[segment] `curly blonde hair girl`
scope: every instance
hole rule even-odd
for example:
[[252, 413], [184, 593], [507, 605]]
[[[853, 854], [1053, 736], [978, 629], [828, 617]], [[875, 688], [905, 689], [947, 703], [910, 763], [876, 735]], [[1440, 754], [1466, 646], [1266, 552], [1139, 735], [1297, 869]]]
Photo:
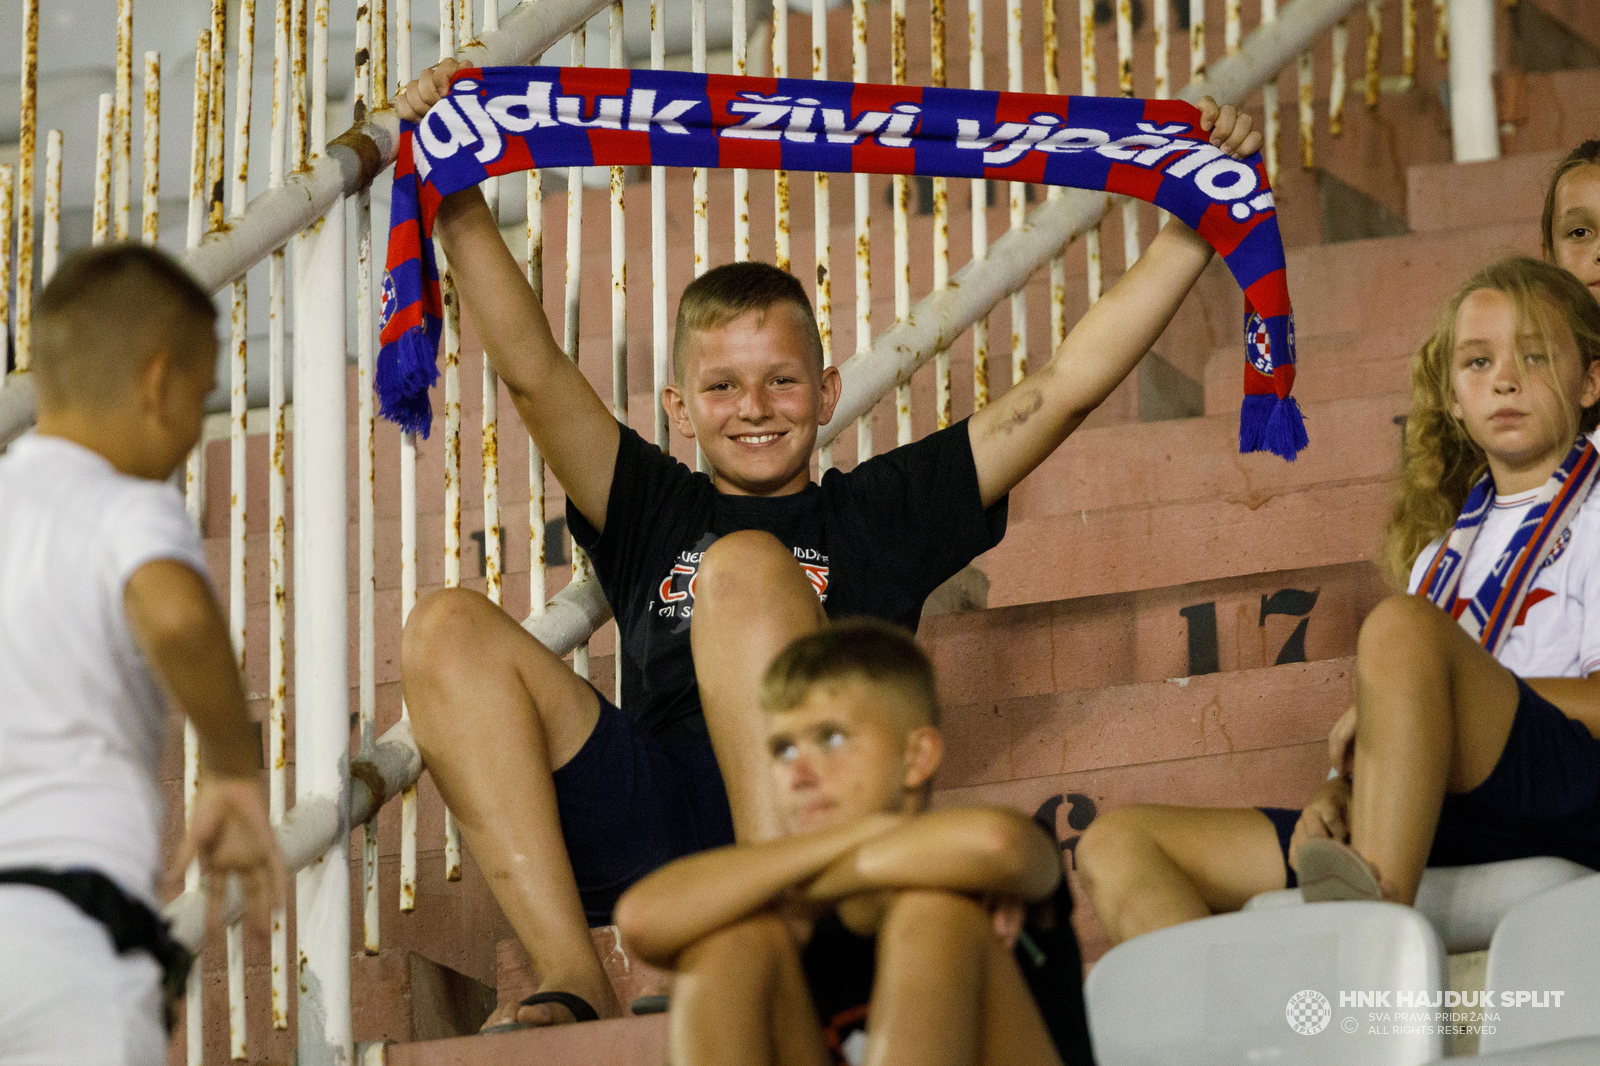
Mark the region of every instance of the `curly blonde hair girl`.
[[[1400, 488], [1387, 526], [1379, 561], [1389, 580], [1405, 589], [1413, 563], [1428, 544], [1452, 528], [1470, 491], [1487, 469], [1486, 455], [1451, 411], [1455, 401], [1451, 380], [1458, 309], [1469, 294], [1486, 288], [1510, 296], [1521, 323], [1526, 323], [1542, 338], [1547, 351], [1554, 332], [1564, 325], [1574, 337], [1584, 371], [1600, 356], [1600, 306], [1582, 283], [1564, 270], [1528, 257], [1514, 256], [1495, 262], [1470, 279], [1443, 307], [1432, 334], [1412, 359], [1411, 410], [1407, 418]], [[1571, 432], [1591, 432], [1600, 422], [1600, 404], [1582, 410]]]

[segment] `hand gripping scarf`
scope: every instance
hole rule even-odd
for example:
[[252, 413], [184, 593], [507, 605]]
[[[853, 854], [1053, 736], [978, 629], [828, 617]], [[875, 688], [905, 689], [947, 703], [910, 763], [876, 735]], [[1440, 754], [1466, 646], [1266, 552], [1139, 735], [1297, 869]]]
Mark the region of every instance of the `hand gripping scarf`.
[[1494, 482], [1487, 473], [1470, 491], [1461, 514], [1423, 576], [1417, 591], [1454, 616], [1467, 633], [1496, 656], [1510, 634], [1537, 573], [1566, 546], [1568, 529], [1600, 475], [1600, 454], [1589, 437], [1581, 435], [1559, 468], [1543, 488], [1475, 595], [1463, 603], [1459, 596], [1464, 564], [1494, 498]]
[[1246, 362], [1239, 448], [1245, 452], [1266, 450], [1292, 460], [1307, 441], [1302, 417], [1290, 393], [1294, 378], [1294, 330], [1274, 201], [1260, 157], [1235, 161], [1207, 142], [1196, 107], [1180, 101], [1058, 96], [608, 68], [464, 68], [455, 74], [450, 92], [419, 123], [404, 123], [395, 174], [376, 386], [384, 414], [407, 431], [427, 434], [432, 419], [427, 390], [436, 379], [442, 308], [431, 234], [440, 198], [495, 176], [540, 167], [652, 165], [910, 174], [1007, 180], [1105, 190], [1157, 204], [1194, 229], [1222, 255], [1245, 292]]

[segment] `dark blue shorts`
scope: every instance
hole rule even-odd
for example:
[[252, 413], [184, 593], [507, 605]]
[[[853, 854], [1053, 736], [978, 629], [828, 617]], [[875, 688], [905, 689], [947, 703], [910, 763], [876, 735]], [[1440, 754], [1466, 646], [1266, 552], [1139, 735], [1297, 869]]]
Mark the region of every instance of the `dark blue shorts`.
[[[1518, 678], [1519, 704], [1500, 760], [1483, 783], [1466, 793], [1445, 795], [1428, 866], [1459, 866], [1546, 855], [1562, 857], [1600, 871], [1600, 741]], [[1300, 811], [1262, 807], [1276, 829], [1287, 869], [1289, 840]], [[1293, 869], [1288, 869], [1288, 887], [1298, 886]]]
[[553, 774], [561, 828], [590, 926], [610, 924], [616, 900], [629, 886], [658, 867], [684, 855], [734, 843], [731, 814], [718, 765], [708, 736], [682, 732], [650, 736], [597, 690], [601, 713], [594, 731], [576, 755]]

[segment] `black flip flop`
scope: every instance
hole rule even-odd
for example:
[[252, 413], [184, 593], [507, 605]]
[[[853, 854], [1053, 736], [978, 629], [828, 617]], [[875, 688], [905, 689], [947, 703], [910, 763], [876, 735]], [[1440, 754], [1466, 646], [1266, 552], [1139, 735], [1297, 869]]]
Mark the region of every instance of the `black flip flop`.
[[670, 996], [663, 994], [641, 996], [634, 999], [630, 1007], [632, 1015], [637, 1016], [665, 1013], [669, 1012], [670, 1002]]
[[[533, 994], [522, 1000], [518, 1006], [532, 1006], [548, 1003], [555, 1003], [566, 1007], [572, 1014], [575, 1022], [586, 1022], [598, 1020], [598, 1014], [588, 1002], [576, 994], [559, 991], [546, 991]], [[481, 1030], [480, 1033], [486, 1035], [518, 1031], [537, 1027], [529, 1023], [513, 1020]]]

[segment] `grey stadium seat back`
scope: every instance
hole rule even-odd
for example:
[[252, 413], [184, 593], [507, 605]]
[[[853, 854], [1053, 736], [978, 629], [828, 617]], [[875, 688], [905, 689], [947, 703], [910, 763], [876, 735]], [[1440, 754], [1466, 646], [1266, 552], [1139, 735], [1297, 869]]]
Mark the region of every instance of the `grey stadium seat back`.
[[[1485, 981], [1499, 1006], [1493, 1032], [1486, 1030], [1479, 1045], [1482, 1052], [1511, 1050], [1577, 1037], [1600, 1037], [1600, 873], [1591, 875], [1544, 894], [1517, 907], [1499, 925], [1490, 947]], [[1505, 1004], [1505, 993], [1530, 993], [1531, 1002]], [[1552, 992], [1562, 993], [1558, 1001], [1548, 994]], [[1600, 1063], [1600, 1055], [1589, 1061]]]
[[1384, 990], [1441, 992], [1447, 975], [1444, 951], [1430, 924], [1410, 908], [1387, 903], [1351, 902], [1263, 910], [1205, 918], [1134, 938], [1108, 952], [1094, 967], [1085, 986], [1091, 1033], [1098, 1066], [1235, 1066], [1240, 1063], [1279, 1062], [1307, 1066], [1410, 1066], [1443, 1057], [1446, 1037], [1424, 1026], [1404, 1026], [1392, 1018], [1393, 1029], [1414, 1028], [1416, 1032], [1375, 1032], [1368, 1011], [1342, 1001], [1341, 993]]
[[[1499, 922], [1518, 905], [1545, 892], [1592, 874], [1591, 870], [1569, 860], [1547, 856], [1459, 867], [1431, 867], [1424, 872], [1415, 906], [1432, 924], [1450, 954], [1487, 949]], [[1262, 893], [1245, 903], [1247, 911], [1302, 903], [1298, 889]]]

